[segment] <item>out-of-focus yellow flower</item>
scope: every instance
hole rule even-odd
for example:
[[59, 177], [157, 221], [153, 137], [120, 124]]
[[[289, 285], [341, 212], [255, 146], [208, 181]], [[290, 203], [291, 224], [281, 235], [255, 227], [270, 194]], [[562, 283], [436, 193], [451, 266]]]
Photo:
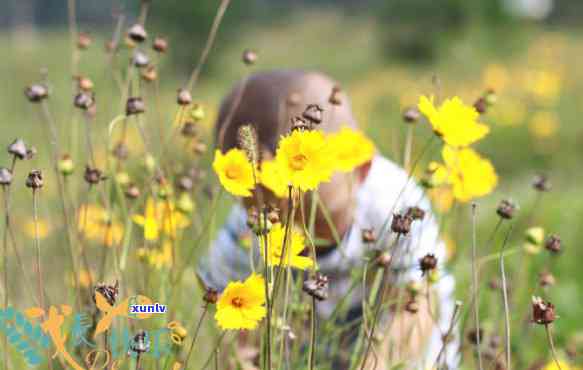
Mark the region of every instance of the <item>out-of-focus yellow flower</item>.
[[252, 274], [243, 282], [239, 281], [231, 282], [226, 287], [217, 303], [217, 310], [215, 315], [215, 319], [220, 327], [225, 330], [255, 329], [260, 321], [265, 317], [267, 312], [265, 305], [266, 298], [264, 288], [264, 280], [262, 276], [256, 274]]
[[506, 99], [499, 102], [495, 110], [492, 111], [492, 118], [495, 123], [499, 125], [506, 126], [518, 126], [524, 123], [528, 111], [524, 103], [519, 99], [514, 100]]
[[559, 360], [559, 365], [553, 360], [551, 360], [551, 361], [547, 363], [543, 369], [544, 370], [558, 370], [560, 369], [565, 370], [569, 370], [573, 369], [567, 362]]
[[324, 135], [319, 131], [314, 130], [310, 131], [297, 130], [281, 139], [279, 146], [276, 152], [276, 160], [282, 175], [286, 180], [287, 183], [304, 191], [312, 190], [317, 188], [321, 182], [329, 181], [333, 171], [332, 162], [332, 153]]
[[154, 200], [152, 198], [148, 198], [146, 202], [145, 210], [143, 215], [139, 215], [137, 214], [132, 216], [132, 220], [137, 224], [143, 227], [144, 231], [144, 239], [148, 241], [156, 241], [159, 236], [159, 232], [160, 228], [159, 219], [157, 216], [157, 210], [155, 206]]
[[[78, 280], [80, 287], [84, 288], [88, 288], [92, 286], [92, 282], [95, 282], [94, 277], [92, 273], [84, 269], [80, 269], [78, 273]], [[71, 286], [74, 286], [75, 282], [75, 278], [73, 273], [72, 275], [72, 273], [68, 275], [68, 280]]]
[[162, 245], [161, 249], [152, 247], [144, 247], [137, 249], [137, 256], [154, 268], [159, 270], [163, 268], [172, 268], [172, 241], [165, 241]]
[[541, 227], [529, 227], [525, 232], [525, 239], [529, 242], [538, 245], [542, 245], [542, 244], [544, 240], [545, 232], [543, 228]]
[[483, 73], [483, 84], [489, 88], [493, 88], [498, 92], [502, 91], [506, 86], [508, 84], [509, 78], [507, 69], [503, 65], [497, 64], [489, 64], [485, 69]]
[[[52, 228], [48, 221], [43, 218], [38, 218], [38, 236], [40, 240], [44, 239], [50, 235]], [[35, 228], [35, 223], [33, 219], [29, 219], [24, 222], [23, 227], [26, 235], [31, 239], [35, 238], [36, 233]]]
[[454, 147], [465, 147], [479, 140], [489, 133], [489, 128], [488, 126], [478, 122], [479, 114], [474, 107], [466, 105], [457, 96], [446, 100], [438, 107], [434, 106], [433, 97], [428, 98], [421, 95], [418, 105], [419, 110], [427, 119], [431, 125], [435, 133], [447, 144]]
[[445, 165], [436, 165], [433, 176], [437, 184], [448, 184], [452, 185], [453, 193], [454, 198], [462, 202], [466, 202], [472, 199], [486, 195], [493, 191], [498, 181], [496, 173], [490, 161], [483, 158], [471, 148], [457, 149], [446, 146], [442, 150], [442, 155]]
[[285, 179], [282, 175], [282, 171], [278, 167], [278, 163], [274, 160], [268, 160], [262, 162], [261, 167], [260, 178], [261, 184], [274, 193], [275, 196], [279, 198], [287, 198], [289, 194], [288, 184]]
[[219, 178], [221, 184], [227, 191], [236, 196], [248, 197], [252, 195], [251, 191], [255, 185], [252, 165], [243, 151], [239, 149], [233, 148], [223, 155], [218, 149], [215, 153], [215, 158], [213, 164], [213, 168]]
[[89, 240], [103, 243], [106, 247], [111, 247], [115, 245], [120, 245], [123, 238], [124, 232], [123, 225], [114, 219], [105, 209], [98, 205], [94, 204], [88, 204], [80, 206], [77, 218], [77, 225], [79, 232]]
[[175, 239], [177, 235], [177, 230], [185, 228], [190, 225], [190, 221], [188, 217], [181, 212], [177, 211], [173, 202], [166, 200], [162, 201], [156, 203], [156, 214], [158, 217], [162, 232], [170, 237], [170, 238]]
[[449, 211], [452, 207], [454, 202], [454, 197], [451, 188], [447, 187], [438, 187], [440, 186], [430, 189], [428, 193], [434, 207], [437, 211], [441, 213], [445, 213]]
[[[268, 239], [268, 249], [269, 255], [267, 259], [267, 264], [271, 266], [289, 266], [304, 270], [313, 266], [313, 261], [311, 258], [298, 255], [305, 249], [304, 237], [301, 233], [294, 231], [290, 231], [291, 235], [291, 240], [284, 252], [283, 244], [285, 236], [285, 229], [280, 223], [276, 223], [271, 229], [267, 237]], [[261, 255], [265, 256], [264, 248], [261, 248]]]
[[344, 172], [350, 172], [359, 166], [371, 160], [375, 151], [375, 147], [372, 141], [361, 132], [345, 126], [338, 132], [330, 135], [328, 139], [332, 154], [332, 160], [336, 170]]
[[558, 130], [559, 126], [559, 120], [555, 112], [548, 111], [541, 111], [535, 113], [531, 119], [528, 127], [532, 135], [540, 139], [548, 138], [554, 136]]
[[559, 96], [561, 89], [561, 75], [556, 71], [548, 69], [542, 69], [540, 70], [534, 70], [528, 71], [524, 77], [525, 86], [526, 90], [542, 103], [552, 104]]

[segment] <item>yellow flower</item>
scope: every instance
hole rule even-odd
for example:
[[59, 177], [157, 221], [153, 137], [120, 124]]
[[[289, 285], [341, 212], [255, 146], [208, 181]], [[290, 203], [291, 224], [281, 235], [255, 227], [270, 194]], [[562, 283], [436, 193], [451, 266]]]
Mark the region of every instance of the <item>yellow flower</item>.
[[215, 319], [220, 327], [225, 330], [255, 329], [260, 321], [266, 316], [266, 309], [264, 305], [266, 300], [264, 288], [264, 280], [262, 276], [256, 274], [252, 274], [243, 282], [239, 281], [231, 282], [226, 287], [217, 303], [217, 311], [215, 315]]
[[[44, 239], [50, 235], [52, 228], [48, 221], [42, 218], [38, 218], [38, 236], [40, 240]], [[32, 239], [36, 237], [36, 228], [35, 223], [33, 219], [29, 219], [23, 223], [25, 233], [28, 237]]]
[[[278, 266], [282, 264], [282, 266], [289, 266], [304, 270], [313, 266], [313, 259], [299, 255], [305, 248], [303, 235], [295, 231], [291, 231], [291, 244], [290, 242], [284, 252], [283, 243], [285, 235], [285, 229], [280, 223], [276, 223], [271, 229], [268, 235], [268, 249], [269, 255], [267, 259], [268, 266]], [[264, 258], [265, 254], [264, 247], [262, 245], [261, 254]], [[285, 252], [282, 262], [282, 254]]]
[[172, 268], [172, 243], [169, 241], [165, 241], [162, 245], [161, 249], [157, 248], [145, 247], [139, 248], [137, 251], [138, 256], [151, 266], [159, 270], [163, 268]]
[[156, 215], [158, 216], [159, 224], [161, 226], [161, 230], [167, 235], [171, 237], [169, 238], [175, 239], [177, 234], [177, 230], [185, 228], [189, 226], [190, 222], [187, 216], [177, 210], [173, 202], [167, 201], [161, 201], [156, 204]]
[[472, 148], [459, 149], [459, 150], [446, 146], [442, 149], [442, 155], [445, 165], [437, 164], [434, 173], [434, 181], [438, 184], [444, 183], [452, 185], [454, 198], [462, 202], [466, 202], [472, 199], [489, 194], [494, 189], [497, 184], [497, 176], [493, 167], [490, 161], [481, 157]]
[[567, 370], [571, 370], [572, 368], [569, 364], [563, 361], [559, 360], [559, 363], [560, 367], [556, 365], [558, 364], [553, 360], [544, 366], [543, 370], [560, 370], [558, 369]]
[[556, 134], [559, 128], [559, 119], [555, 113], [550, 111], [542, 111], [534, 114], [529, 124], [529, 130], [534, 137], [541, 139], [543, 139], [551, 137]]
[[370, 139], [365, 136], [362, 132], [354, 130], [344, 125], [340, 131], [329, 136], [329, 145], [333, 153], [333, 163], [336, 169], [343, 172], [349, 172], [361, 165], [371, 160], [375, 151], [374, 145]]
[[282, 171], [278, 167], [277, 161], [272, 160], [267, 161], [263, 161], [261, 165], [260, 180], [261, 184], [274, 193], [275, 196], [279, 198], [287, 198], [289, 194], [288, 185], [285, 179], [282, 175]]
[[418, 105], [419, 110], [428, 120], [436, 134], [447, 144], [454, 147], [465, 147], [483, 138], [489, 131], [489, 127], [483, 124], [478, 122], [479, 114], [473, 107], [465, 105], [460, 98], [456, 97], [448, 99], [437, 108], [434, 104], [433, 97], [428, 98], [421, 95]]
[[322, 182], [329, 181], [332, 174], [332, 163], [331, 153], [324, 135], [318, 131], [294, 131], [289, 135], [282, 138], [276, 153], [276, 160], [282, 175], [288, 184], [298, 188], [303, 191], [313, 190]]
[[111, 216], [105, 209], [98, 205], [94, 204], [88, 204], [86, 205], [82, 205], [79, 209], [77, 219], [77, 226], [80, 233], [84, 235], [88, 239], [97, 242], [103, 243], [106, 247], [111, 247], [115, 245], [120, 245], [123, 238], [124, 232], [124, 227]]
[[159, 238], [160, 224], [158, 223], [157, 210], [154, 203], [153, 198], [147, 198], [145, 210], [143, 215], [133, 215], [132, 220], [137, 224], [143, 227], [144, 231], [144, 239], [148, 241], [155, 241]]
[[253, 167], [242, 150], [233, 148], [223, 155], [218, 149], [215, 153], [215, 158], [213, 164], [213, 169], [217, 174], [222, 185], [227, 191], [236, 196], [248, 197], [252, 195], [251, 191], [254, 187]]

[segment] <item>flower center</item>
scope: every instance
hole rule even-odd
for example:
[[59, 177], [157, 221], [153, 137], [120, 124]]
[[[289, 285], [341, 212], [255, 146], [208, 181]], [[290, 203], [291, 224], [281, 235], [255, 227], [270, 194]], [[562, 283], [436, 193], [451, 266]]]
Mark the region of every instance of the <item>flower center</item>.
[[243, 299], [240, 297], [234, 297], [231, 302], [233, 306], [238, 307], [236, 308], [241, 308], [243, 305]]
[[290, 167], [294, 170], [299, 171], [304, 169], [307, 164], [308, 160], [308, 159], [305, 155], [301, 154], [297, 154], [293, 156], [292, 156], [290, 160]]
[[240, 172], [241, 174], [240, 168], [235, 166], [234, 166], [227, 168], [225, 172], [226, 177], [232, 180], [240, 177]]

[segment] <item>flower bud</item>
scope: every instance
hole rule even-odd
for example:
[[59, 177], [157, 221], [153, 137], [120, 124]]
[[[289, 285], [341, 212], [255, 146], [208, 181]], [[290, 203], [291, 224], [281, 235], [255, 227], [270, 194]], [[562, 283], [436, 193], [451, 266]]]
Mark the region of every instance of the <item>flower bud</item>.
[[148, 66], [150, 62], [150, 60], [148, 56], [143, 52], [139, 50], [136, 50], [133, 55], [132, 60], [133, 65], [137, 67], [138, 68], [143, 68]]
[[134, 184], [129, 184], [126, 189], [125, 192], [125, 196], [129, 199], [137, 199], [140, 195], [140, 191], [138, 187]]
[[193, 201], [189, 193], [185, 192], [182, 192], [179, 197], [176, 204], [178, 210], [186, 214], [189, 214], [193, 212], [195, 206]]
[[202, 104], [194, 103], [190, 111], [190, 115], [192, 119], [196, 122], [199, 122], [205, 119], [206, 116], [204, 108]]
[[116, 173], [115, 177], [115, 181], [119, 184], [123, 186], [128, 185], [130, 182], [130, 176], [127, 172], [123, 171], [119, 171], [121, 172]]
[[39, 102], [47, 98], [49, 94], [48, 88], [44, 85], [40, 84], [34, 84], [27, 87], [26, 86], [25, 92], [24, 90], [25, 95], [29, 101], [34, 103]]
[[145, 104], [142, 98], [140, 97], [130, 97], [127, 99], [126, 106], [126, 114], [127, 116], [140, 114], [145, 112]]
[[185, 175], [179, 176], [176, 182], [176, 187], [182, 191], [185, 192], [192, 190], [194, 183], [193, 179], [191, 177]]
[[242, 57], [242, 61], [248, 66], [255, 64], [258, 58], [256, 52], [252, 50], [247, 49], [243, 51]]
[[303, 291], [309, 295], [320, 301], [326, 300], [328, 297], [328, 289], [329, 283], [327, 277], [319, 273], [318, 273], [315, 278], [311, 279], [305, 280], [303, 284]]
[[536, 245], [540, 245], [543, 243], [544, 237], [544, 229], [541, 227], [531, 227], [525, 231], [525, 237], [527, 241], [531, 243]]
[[117, 143], [112, 152], [115, 158], [119, 160], [124, 160], [128, 158], [129, 154], [129, 150], [126, 144], [125, 143], [121, 141]]
[[550, 287], [555, 285], [556, 281], [555, 277], [549, 272], [548, 271], [544, 271], [539, 274], [539, 285], [543, 288]]
[[218, 291], [212, 288], [207, 288], [204, 297], [203, 295], [203, 300], [208, 304], [215, 304], [218, 300], [219, 296]]
[[332, 91], [328, 101], [332, 105], [338, 106], [342, 104], [342, 100], [341, 97], [342, 91], [340, 87], [335, 85], [332, 89]]
[[379, 267], [386, 268], [390, 266], [392, 260], [392, 256], [387, 252], [379, 252], [376, 258], [376, 263]]
[[375, 243], [376, 241], [376, 236], [373, 229], [371, 228], [367, 229], [362, 229], [362, 239], [363, 243]]
[[550, 182], [546, 176], [544, 175], [537, 175], [533, 181], [532, 185], [535, 190], [541, 192], [546, 192], [551, 190], [552, 186]]
[[416, 207], [411, 207], [407, 209], [406, 215], [408, 215], [413, 220], [423, 220], [425, 216], [425, 212], [424, 210], [420, 208], [415, 206]]
[[472, 329], [468, 332], [467, 337], [468, 341], [474, 345], [476, 345], [479, 343], [483, 343], [484, 337], [484, 332], [482, 328], [478, 330], [474, 328], [475, 329]]
[[402, 235], [407, 235], [410, 231], [413, 220], [411, 216], [407, 214], [403, 215], [399, 214], [394, 214], [391, 223], [391, 229], [394, 233]]
[[515, 204], [512, 202], [508, 200], [502, 200], [499, 204], [496, 211], [497, 213], [501, 218], [509, 220], [512, 219], [517, 208]]
[[485, 94], [484, 97], [485, 100], [487, 105], [489, 106], [493, 106], [497, 101], [497, 97], [496, 92], [492, 89], [488, 89]]
[[106, 178], [102, 173], [102, 171], [97, 168], [93, 168], [88, 165], [87, 164], [84, 174], [84, 179], [87, 183], [91, 185], [95, 185], [99, 183], [101, 181], [106, 179]]
[[549, 236], [545, 242], [545, 248], [550, 252], [556, 254], [560, 252], [561, 252], [561, 239], [558, 235], [554, 234], [553, 234]]
[[26, 180], [26, 186], [31, 189], [36, 190], [40, 189], [44, 186], [44, 182], [42, 172], [39, 170], [32, 170], [29, 174]]
[[141, 71], [140, 74], [143, 80], [150, 82], [154, 81], [158, 79], [158, 73], [155, 66], [151, 65]]
[[438, 261], [434, 254], [427, 254], [419, 260], [419, 265], [423, 275], [427, 274], [427, 273], [436, 269]]
[[68, 154], [64, 154], [58, 162], [57, 167], [62, 176], [68, 176], [74, 173], [74, 163], [72, 159]]
[[197, 134], [197, 130], [196, 125], [192, 122], [185, 122], [182, 127], [181, 130], [181, 135], [185, 137], [190, 138], [195, 137]]
[[92, 43], [92, 38], [86, 33], [80, 33], [78, 34], [77, 45], [78, 49], [82, 50], [86, 50]]
[[188, 105], [192, 103], [192, 96], [189, 90], [185, 89], [186, 88], [182, 88], [178, 90], [177, 97], [177, 104], [183, 106], [184, 106]]
[[473, 106], [478, 113], [482, 114], [486, 113], [488, 105], [487, 104], [486, 100], [482, 97], [481, 97], [477, 99]]
[[153, 42], [152, 48], [157, 52], [161, 53], [165, 53], [166, 52], [168, 47], [168, 43], [166, 39], [161, 37], [156, 37]]
[[147, 33], [143, 26], [141, 24], [137, 23], [130, 27], [128, 31], [128, 36], [131, 40], [135, 42], [140, 43], [146, 40], [147, 38]]
[[13, 176], [11, 172], [8, 168], [2, 167], [0, 167], [0, 185], [5, 186], [12, 184]]
[[12, 155], [21, 160], [23, 160], [27, 158], [27, 148], [25, 143], [22, 139], [18, 138], [17, 138], [9, 145], [7, 149], [8, 153]]
[[79, 76], [77, 81], [79, 89], [86, 92], [93, 90], [94, 86], [94, 85], [91, 79], [88, 79], [90, 78]]

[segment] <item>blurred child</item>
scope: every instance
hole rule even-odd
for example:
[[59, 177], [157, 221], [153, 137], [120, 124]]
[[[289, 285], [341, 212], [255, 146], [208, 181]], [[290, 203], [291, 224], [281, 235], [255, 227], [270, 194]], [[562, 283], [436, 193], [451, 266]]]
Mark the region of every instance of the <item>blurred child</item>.
[[[332, 229], [321, 212], [316, 212], [315, 239], [329, 241], [317, 249], [317, 261], [320, 272], [328, 277], [330, 282], [328, 299], [318, 304], [318, 314], [324, 319], [331, 314], [339, 300], [347, 294], [352, 282], [351, 272], [365, 264], [363, 257], [371, 255], [371, 244], [363, 240], [363, 230], [371, 230], [377, 238], [386, 237], [388, 245], [396, 240], [398, 244], [390, 266], [389, 282], [392, 287], [402, 288], [413, 282], [418, 282], [422, 289], [415, 301], [415, 309], [392, 308], [379, 324], [377, 332], [383, 334], [383, 342], [375, 345], [375, 355], [370, 354], [367, 368], [386, 369], [389, 362], [410, 361], [414, 368], [427, 369], [433, 366], [444, 345], [442, 338], [449, 328], [454, 306], [453, 297], [454, 279], [440, 268], [440, 276], [432, 286], [431, 296], [426, 294], [426, 279], [419, 267], [419, 260], [429, 254], [434, 254], [441, 268], [445, 259], [444, 243], [439, 239], [438, 227], [430, 209], [430, 204], [423, 192], [401, 167], [377, 153], [371, 160], [348, 173], [335, 173], [330, 181], [319, 185], [318, 196], [329, 213], [335, 228], [342, 241], [341, 245], [336, 245]], [[236, 86], [225, 99], [221, 107], [216, 127], [217, 146], [223, 153], [237, 145], [237, 133], [240, 126], [251, 123], [256, 127], [260, 150], [265, 159], [274, 156], [280, 137], [290, 131], [292, 117], [301, 116], [308, 104], [317, 104], [323, 108], [323, 120], [317, 127], [326, 133], [336, 132], [345, 126], [358, 130], [347, 96], [336, 87], [336, 83], [323, 74], [291, 70], [281, 70], [256, 74]], [[201, 277], [210, 286], [220, 291], [232, 280], [244, 280], [251, 272], [248, 249], [242, 246], [243, 240], [251, 234], [247, 224], [247, 209], [252, 205], [247, 197], [242, 203], [234, 206], [227, 221], [199, 267]], [[424, 217], [413, 222], [409, 233], [396, 239], [390, 230], [392, 214], [404, 214], [413, 206], [425, 211]], [[454, 332], [454, 339], [448, 342], [441, 357], [450, 370], [456, 368], [457, 356], [457, 340]], [[361, 299], [364, 293], [360, 283], [358, 288], [351, 292], [350, 320], [361, 316]], [[264, 190], [269, 204], [278, 200]], [[333, 360], [340, 365], [334, 368], [346, 368], [342, 361]], [[396, 299], [395, 288], [387, 299]], [[285, 207], [285, 201], [277, 203], [281, 207]]]

